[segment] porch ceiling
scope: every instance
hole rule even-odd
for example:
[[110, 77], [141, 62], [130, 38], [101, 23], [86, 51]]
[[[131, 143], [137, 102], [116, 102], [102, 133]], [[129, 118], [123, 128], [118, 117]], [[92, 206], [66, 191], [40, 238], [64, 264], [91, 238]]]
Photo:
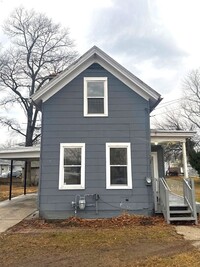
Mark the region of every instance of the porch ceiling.
[[166, 130], [158, 130], [152, 129], [151, 132], [151, 143], [155, 144], [165, 143], [181, 142], [185, 142], [187, 138], [189, 138], [193, 137], [196, 132], [192, 131], [184, 131]]

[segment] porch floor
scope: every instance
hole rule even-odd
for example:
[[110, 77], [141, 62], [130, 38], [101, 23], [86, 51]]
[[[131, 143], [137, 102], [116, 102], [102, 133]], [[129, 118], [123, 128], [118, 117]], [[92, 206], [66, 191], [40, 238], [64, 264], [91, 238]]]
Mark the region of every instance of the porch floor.
[[171, 192], [170, 191], [169, 198], [169, 202], [170, 206], [184, 206], [184, 199], [183, 197]]

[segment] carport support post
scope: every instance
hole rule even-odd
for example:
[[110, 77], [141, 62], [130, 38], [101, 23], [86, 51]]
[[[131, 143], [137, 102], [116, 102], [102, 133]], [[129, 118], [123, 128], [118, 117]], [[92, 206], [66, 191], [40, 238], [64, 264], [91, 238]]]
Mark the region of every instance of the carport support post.
[[188, 174], [187, 161], [186, 146], [186, 141], [184, 141], [182, 142], [182, 146], [183, 160], [184, 174], [184, 178], [188, 179], [186, 178], [188, 178]]
[[11, 200], [12, 196], [12, 178], [13, 174], [12, 176], [13, 172], [13, 160], [11, 160], [11, 164], [10, 177], [10, 185], [9, 196], [9, 200]]
[[26, 195], [26, 189], [27, 175], [27, 169], [28, 163], [29, 162], [25, 161], [24, 175], [24, 195]]

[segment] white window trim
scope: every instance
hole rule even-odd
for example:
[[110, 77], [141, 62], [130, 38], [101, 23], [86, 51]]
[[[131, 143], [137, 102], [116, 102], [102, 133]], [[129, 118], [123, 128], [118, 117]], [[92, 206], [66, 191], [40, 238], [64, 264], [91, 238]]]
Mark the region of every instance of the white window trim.
[[[61, 143], [60, 146], [60, 157], [59, 176], [59, 190], [74, 190], [85, 189], [85, 143]], [[68, 147], [73, 148], [77, 148], [77, 147], [81, 148], [81, 181], [80, 185], [65, 185], [64, 182], [64, 160], [63, 162], [64, 156], [64, 148], [70, 148]]]
[[[131, 161], [131, 147], [130, 143], [106, 143], [106, 189], [132, 189], [132, 178]], [[111, 185], [110, 180], [110, 148], [126, 148], [127, 150], [127, 185]]]
[[[83, 105], [84, 107], [84, 116], [87, 117], [104, 117], [108, 116], [108, 86], [107, 77], [84, 77], [84, 101]], [[104, 113], [98, 114], [100, 113], [94, 114], [88, 114], [88, 109], [87, 86], [87, 82], [89, 81], [104, 81]]]

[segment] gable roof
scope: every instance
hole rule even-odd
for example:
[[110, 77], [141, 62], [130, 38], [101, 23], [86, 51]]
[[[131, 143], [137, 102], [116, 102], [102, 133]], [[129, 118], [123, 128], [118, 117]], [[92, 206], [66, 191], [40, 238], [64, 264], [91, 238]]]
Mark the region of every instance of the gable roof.
[[81, 57], [71, 65], [64, 71], [53, 79], [47, 84], [31, 96], [32, 101], [37, 105], [48, 100], [51, 97], [82, 72], [95, 62], [100, 65], [120, 80], [138, 94], [145, 99], [150, 101], [150, 105], [151, 111], [162, 99], [160, 94], [146, 84], [126, 69], [118, 63], [108, 55], [96, 46], [94, 46], [89, 50]]

